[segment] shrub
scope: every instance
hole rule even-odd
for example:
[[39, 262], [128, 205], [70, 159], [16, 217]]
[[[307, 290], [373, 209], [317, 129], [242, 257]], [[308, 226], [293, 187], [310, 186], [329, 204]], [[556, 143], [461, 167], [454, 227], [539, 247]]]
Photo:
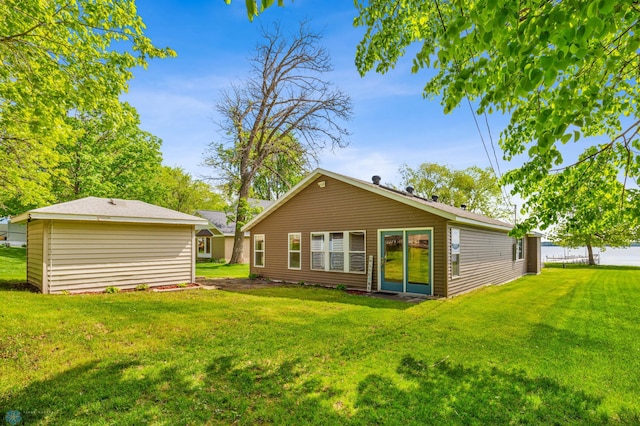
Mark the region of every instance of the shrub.
[[109, 286], [105, 288], [104, 292], [108, 294], [114, 294], [120, 292], [120, 288], [115, 286]]
[[144, 283], [136, 286], [135, 289], [137, 291], [145, 291], [149, 289], [151, 287], [148, 284]]
[[336, 287], [337, 290], [346, 290], [347, 288], [345, 284], [338, 284]]
[[254, 273], [250, 273], [249, 275], [249, 279], [254, 280], [258, 279], [259, 278], [259, 274]]
[[185, 282], [177, 284], [177, 287], [182, 288], [184, 288], [188, 286], [189, 285]]

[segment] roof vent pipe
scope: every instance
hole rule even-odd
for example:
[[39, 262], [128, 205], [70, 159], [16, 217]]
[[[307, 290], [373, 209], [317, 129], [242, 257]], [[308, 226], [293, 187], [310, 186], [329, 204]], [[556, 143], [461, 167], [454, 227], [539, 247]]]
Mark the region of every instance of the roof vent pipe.
[[381, 177], [377, 175], [375, 175], [371, 178], [374, 185], [380, 185]]
[[460, 209], [466, 210], [467, 206], [466, 204], [462, 204], [460, 207], [462, 208]]
[[406, 192], [412, 195], [414, 194], [414, 188], [411, 186], [407, 186], [406, 188]]
[[437, 196], [439, 195], [432, 195], [431, 197], [432, 201], [437, 202], [439, 197]]

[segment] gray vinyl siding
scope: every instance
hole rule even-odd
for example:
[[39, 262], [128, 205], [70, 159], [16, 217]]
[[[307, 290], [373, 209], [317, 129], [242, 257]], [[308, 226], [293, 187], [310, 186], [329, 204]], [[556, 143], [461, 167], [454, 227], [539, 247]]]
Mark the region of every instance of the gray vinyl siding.
[[[378, 282], [378, 230], [386, 229], [433, 228], [433, 241], [434, 295], [445, 295], [446, 273], [445, 240], [446, 221], [442, 218], [390, 199], [325, 176], [321, 176], [250, 229], [251, 235], [265, 234], [265, 267], [255, 267], [251, 261], [251, 272], [276, 280], [334, 285], [343, 284], [351, 288], [366, 289], [367, 281], [367, 274], [321, 271], [310, 270], [310, 234], [316, 232], [366, 231], [366, 259], [374, 255], [374, 268], [372, 288], [377, 290]], [[301, 233], [301, 270], [288, 269], [288, 233]], [[251, 259], [253, 259], [253, 237], [249, 244]], [[320, 181], [325, 181], [324, 188], [317, 184]]]
[[29, 222], [27, 228], [27, 281], [32, 285], [37, 286], [42, 292], [43, 282], [43, 264], [44, 256], [43, 251], [44, 239], [44, 228], [47, 221], [37, 221], [33, 222]]
[[193, 226], [182, 225], [161, 225], [54, 221], [49, 236], [50, 253], [49, 274], [49, 293], [57, 293], [63, 291], [101, 291], [110, 286], [116, 286], [124, 289], [143, 284], [154, 286], [191, 282], [194, 257], [193, 236]]
[[527, 273], [527, 244], [524, 244], [524, 259], [513, 261], [513, 247], [515, 239], [508, 236], [506, 232], [502, 232], [458, 226], [450, 224], [448, 234], [448, 253], [450, 253], [450, 228], [460, 228], [460, 276], [452, 277], [450, 260], [448, 264], [448, 275], [449, 279], [447, 296], [454, 296], [490, 284], [501, 284], [515, 279]]

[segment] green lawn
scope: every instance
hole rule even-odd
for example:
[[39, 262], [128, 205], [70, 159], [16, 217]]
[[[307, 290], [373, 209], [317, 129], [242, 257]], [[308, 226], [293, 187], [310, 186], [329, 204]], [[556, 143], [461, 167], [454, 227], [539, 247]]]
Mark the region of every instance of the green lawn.
[[546, 268], [542, 275], [527, 277], [500, 287], [490, 287], [449, 300], [427, 301], [417, 305], [351, 295], [335, 290], [297, 286], [239, 292], [195, 290], [171, 293], [134, 293], [64, 296], [48, 296], [0, 287], [0, 420], [6, 410], [20, 410], [26, 424], [330, 424], [635, 424], [640, 423], [640, 270], [631, 268], [585, 268]]
[[247, 278], [249, 275], [249, 264], [236, 264], [232, 265], [224, 263], [210, 263], [196, 263], [196, 276], [203, 276], [207, 278]]

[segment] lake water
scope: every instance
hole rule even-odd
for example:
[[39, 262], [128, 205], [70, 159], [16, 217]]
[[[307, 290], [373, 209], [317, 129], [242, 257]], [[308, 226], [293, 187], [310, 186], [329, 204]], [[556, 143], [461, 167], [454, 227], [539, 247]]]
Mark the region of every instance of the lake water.
[[[596, 248], [593, 249], [594, 254], [600, 253], [600, 265], [615, 265], [640, 266], [640, 247], [630, 247], [628, 248], [607, 248], [604, 252]], [[546, 261], [546, 256], [553, 256], [558, 257], [568, 255], [587, 256], [587, 252], [586, 247], [571, 249], [554, 246], [541, 246], [541, 254], [543, 262]]]

